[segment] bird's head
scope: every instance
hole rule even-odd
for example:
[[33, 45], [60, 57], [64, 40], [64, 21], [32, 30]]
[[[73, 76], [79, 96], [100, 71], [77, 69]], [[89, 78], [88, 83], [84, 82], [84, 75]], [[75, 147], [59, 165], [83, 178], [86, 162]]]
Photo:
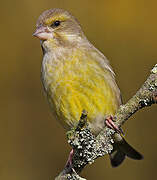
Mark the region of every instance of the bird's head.
[[33, 35], [41, 40], [41, 43], [44, 43], [46, 40], [46, 44], [49, 46], [74, 46], [76, 42], [80, 39], [84, 38], [84, 36], [79, 23], [75, 17], [73, 16], [68, 12], [62, 9], [49, 9], [51, 10], [44, 11], [39, 17], [37, 21], [36, 28], [37, 26], [36, 30]]

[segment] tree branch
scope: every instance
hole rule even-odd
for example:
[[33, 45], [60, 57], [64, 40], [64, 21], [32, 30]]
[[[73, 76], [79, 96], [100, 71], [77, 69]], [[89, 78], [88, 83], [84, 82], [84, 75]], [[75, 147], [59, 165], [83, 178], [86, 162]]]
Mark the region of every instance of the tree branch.
[[[111, 152], [113, 148], [112, 143], [113, 145], [114, 141], [118, 141], [117, 134], [115, 131], [106, 127], [101, 131], [97, 137], [96, 137], [91, 133], [86, 120], [87, 118], [87, 114], [85, 110], [84, 110], [77, 126], [67, 133], [68, 141], [68, 142], [72, 147], [74, 149], [74, 153], [71, 165], [67, 165], [55, 180], [63, 180], [67, 179], [74, 180], [86, 180], [78, 175], [83, 169], [87, 164], [89, 164], [93, 163], [95, 159]], [[115, 116], [114, 117], [115, 124], [119, 127], [124, 124], [129, 117], [140, 109], [151, 105], [157, 103], [157, 63], [151, 71], [150, 75], [142, 86], [137, 92], [125, 105], [121, 105], [118, 110]]]

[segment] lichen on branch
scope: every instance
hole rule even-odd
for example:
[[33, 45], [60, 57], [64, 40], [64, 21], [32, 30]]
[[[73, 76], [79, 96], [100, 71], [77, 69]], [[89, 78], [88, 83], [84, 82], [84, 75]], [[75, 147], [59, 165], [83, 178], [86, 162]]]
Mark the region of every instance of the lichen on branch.
[[[66, 166], [56, 179], [57, 180], [64, 180], [68, 179], [73, 180], [86, 180], [78, 175], [83, 169], [87, 164], [89, 164], [93, 163], [95, 159], [104, 155], [110, 153], [113, 147], [112, 145], [116, 136], [117, 133], [113, 130], [106, 127], [99, 133], [97, 137], [94, 136], [91, 132], [88, 126], [86, 119], [88, 115], [85, 110], [84, 110], [77, 126], [67, 133], [68, 141], [68, 142], [72, 147], [74, 149], [74, 153], [72, 161], [72, 165]], [[132, 115], [140, 109], [151, 105], [157, 103], [157, 63], [151, 71], [150, 75], [141, 87], [133, 97], [125, 104], [120, 106], [116, 114], [113, 119], [116, 125], [119, 127], [125, 123], [129, 118]]]

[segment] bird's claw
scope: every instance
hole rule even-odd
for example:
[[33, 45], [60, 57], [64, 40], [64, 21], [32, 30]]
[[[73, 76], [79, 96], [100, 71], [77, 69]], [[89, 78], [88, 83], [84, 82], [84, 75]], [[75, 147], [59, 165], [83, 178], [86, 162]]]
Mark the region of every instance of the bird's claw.
[[74, 150], [72, 149], [69, 154], [69, 156], [65, 166], [66, 167], [72, 166], [72, 160], [74, 152]]
[[113, 121], [113, 116], [109, 115], [111, 116], [106, 117], [105, 122], [106, 125], [110, 128], [114, 130], [119, 133], [124, 135], [124, 133], [122, 129], [120, 127], [116, 126], [114, 122]]

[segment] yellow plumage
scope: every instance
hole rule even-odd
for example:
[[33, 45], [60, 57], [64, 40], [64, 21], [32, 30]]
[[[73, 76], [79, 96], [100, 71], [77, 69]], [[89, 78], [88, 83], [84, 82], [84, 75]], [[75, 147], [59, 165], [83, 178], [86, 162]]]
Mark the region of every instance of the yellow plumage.
[[[109, 77], [111, 78], [111, 72], [108, 70], [101, 67], [100, 63], [96, 60], [97, 56], [95, 58], [86, 52], [79, 50], [75, 50], [72, 55], [70, 54], [62, 59], [58, 59], [54, 60], [53, 58], [44, 62], [43, 66], [44, 70], [44, 83], [48, 88], [48, 99], [52, 106], [53, 111], [57, 116], [60, 121], [65, 125], [66, 124], [71, 127], [75, 125], [78, 121], [84, 108], [88, 113], [88, 119], [91, 125], [99, 116], [97, 124], [101, 123], [101, 121], [105, 120], [105, 116], [110, 115], [114, 115], [119, 105], [119, 102], [116, 95], [115, 88], [112, 89], [111, 85], [106, 78]], [[96, 127], [92, 130], [95, 132]]]

